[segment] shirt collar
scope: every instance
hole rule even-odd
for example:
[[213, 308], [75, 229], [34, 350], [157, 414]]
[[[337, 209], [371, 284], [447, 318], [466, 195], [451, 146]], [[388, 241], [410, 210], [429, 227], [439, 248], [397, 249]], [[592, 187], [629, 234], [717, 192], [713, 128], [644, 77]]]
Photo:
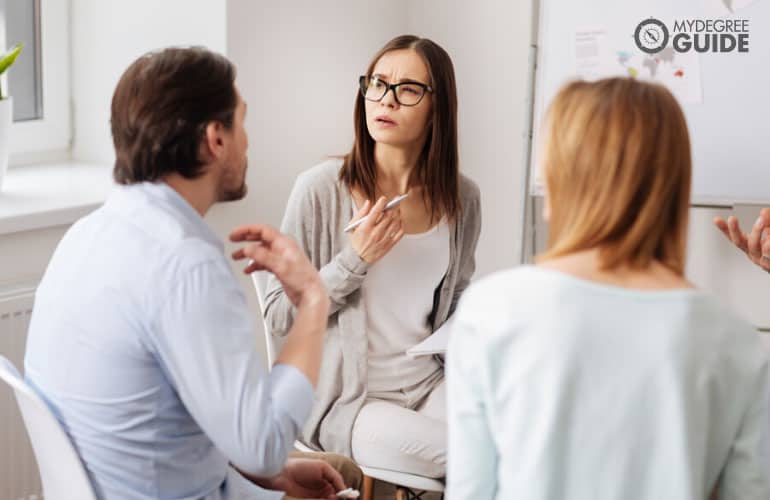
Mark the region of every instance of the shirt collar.
[[161, 200], [170, 206], [193, 230], [196, 235], [223, 251], [224, 247], [223, 243], [201, 216], [178, 192], [162, 180], [154, 183], [149, 182], [145, 182], [140, 185], [142, 190], [150, 197]]

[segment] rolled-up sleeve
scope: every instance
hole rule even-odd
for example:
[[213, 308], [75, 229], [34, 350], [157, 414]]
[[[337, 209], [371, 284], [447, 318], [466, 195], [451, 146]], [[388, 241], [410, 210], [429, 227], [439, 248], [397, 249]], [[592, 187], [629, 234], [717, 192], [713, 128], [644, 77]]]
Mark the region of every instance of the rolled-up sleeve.
[[272, 399], [285, 415], [292, 419], [298, 429], [303, 426], [311, 411], [314, 395], [313, 387], [305, 375], [296, 367], [286, 364], [276, 364], [269, 375], [272, 388]]
[[312, 408], [314, 393], [310, 382], [297, 368], [279, 364], [269, 374], [258, 357], [252, 320], [243, 295], [223, 257], [200, 263], [182, 273], [158, 310], [150, 334], [152, 346], [161, 365], [186, 408], [201, 428], [230, 462], [243, 471], [259, 477], [268, 477], [280, 472], [299, 432]]

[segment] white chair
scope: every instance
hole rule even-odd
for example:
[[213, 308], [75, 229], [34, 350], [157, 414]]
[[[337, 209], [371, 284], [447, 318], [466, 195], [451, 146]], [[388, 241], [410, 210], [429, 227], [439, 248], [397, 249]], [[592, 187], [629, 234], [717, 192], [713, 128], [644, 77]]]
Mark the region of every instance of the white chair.
[[47, 405], [24, 381], [12, 363], [4, 357], [0, 355], [0, 379], [4, 380], [13, 390], [29, 436], [39, 468], [43, 489], [44, 498], [51, 500], [94, 500], [95, 496], [89, 480], [81, 461], [68, 437]]
[[259, 307], [262, 318], [268, 368], [269, 370], [271, 368], [275, 360], [275, 349], [272, 337], [266, 320], [264, 316], [265, 306], [265, 292], [267, 283], [268, 273], [264, 271], [256, 271], [251, 274], [252, 281], [256, 292]]
[[[418, 500], [427, 492], [438, 492], [443, 494], [445, 486], [442, 481], [408, 473], [363, 466], [359, 465], [364, 475], [362, 500], [372, 500], [374, 491], [374, 479], [396, 485], [396, 500]], [[267, 271], [255, 271], [251, 276], [256, 292], [261, 314], [263, 318], [264, 334], [268, 364], [271, 368], [275, 359], [274, 344], [267, 322], [264, 317], [265, 305], [265, 294], [268, 275]], [[295, 447], [298, 451], [310, 453], [317, 452], [299, 441], [295, 441]]]

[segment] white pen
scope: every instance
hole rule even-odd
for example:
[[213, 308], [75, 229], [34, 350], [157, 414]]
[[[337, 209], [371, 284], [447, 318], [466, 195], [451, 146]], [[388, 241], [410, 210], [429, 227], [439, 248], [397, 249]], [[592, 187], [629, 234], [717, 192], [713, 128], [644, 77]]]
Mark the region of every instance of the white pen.
[[[389, 201], [384, 207], [383, 211], [386, 211], [397, 206], [399, 204], [408, 197], [408, 193], [396, 197]], [[349, 224], [344, 230], [344, 232], [348, 232], [354, 229], [368, 219], [368, 215], [356, 221]]]

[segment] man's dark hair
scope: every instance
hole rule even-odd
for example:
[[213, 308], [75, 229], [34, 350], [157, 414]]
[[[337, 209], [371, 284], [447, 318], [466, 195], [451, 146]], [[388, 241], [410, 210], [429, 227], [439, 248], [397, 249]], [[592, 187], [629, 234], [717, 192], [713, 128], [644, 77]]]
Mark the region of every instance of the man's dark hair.
[[205, 49], [197, 48], [169, 48], [141, 56], [124, 72], [116, 88], [111, 104], [111, 129], [116, 156], [113, 175], [118, 184], [131, 184], [146, 181], [155, 181], [172, 172], [177, 172], [187, 178], [195, 178], [203, 173], [203, 162], [199, 156], [199, 148], [207, 126], [212, 121], [219, 121], [227, 128], [232, 127], [237, 98], [234, 82], [236, 69], [225, 57]]

